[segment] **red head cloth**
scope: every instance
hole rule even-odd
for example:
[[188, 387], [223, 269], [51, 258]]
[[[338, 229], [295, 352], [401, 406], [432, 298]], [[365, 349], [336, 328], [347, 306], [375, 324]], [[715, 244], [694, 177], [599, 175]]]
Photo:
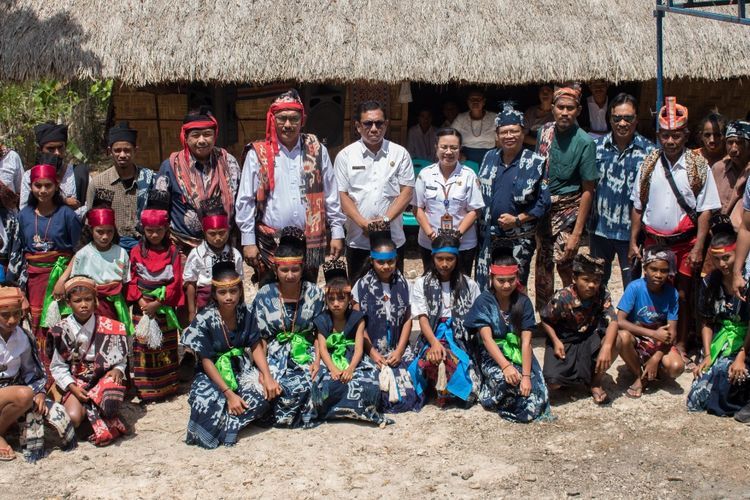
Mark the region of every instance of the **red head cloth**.
[[40, 179], [47, 179], [52, 181], [56, 184], [58, 183], [56, 169], [54, 166], [46, 164], [41, 164], [33, 166], [30, 172], [30, 179], [31, 183], [33, 183]]
[[168, 226], [168, 213], [166, 210], [144, 209], [141, 213], [141, 222], [144, 227], [155, 226], [164, 227]]
[[518, 273], [519, 269], [519, 265], [506, 265], [506, 266], [494, 264], [490, 266], [490, 274], [498, 276], [510, 276]]
[[87, 216], [89, 224], [92, 228], [107, 225], [111, 226], [115, 226], [115, 217], [114, 210], [110, 208], [97, 208], [88, 211]]
[[180, 140], [183, 147], [186, 162], [189, 162], [190, 158], [190, 152], [187, 143], [187, 135], [190, 130], [213, 128], [218, 136], [219, 128], [218, 123], [212, 114], [208, 113], [207, 114], [190, 116], [186, 117], [181, 128], [180, 135]]
[[662, 107], [659, 114], [659, 128], [662, 130], [677, 130], [686, 127], [688, 122], [688, 109], [684, 106], [678, 104], [675, 96], [667, 96], [665, 99], [665, 106]]
[[561, 87], [555, 87], [553, 98], [553, 102], [556, 102], [559, 98], [563, 97], [567, 97], [573, 99], [576, 103], [580, 103], [581, 95], [581, 88], [579, 84], [575, 83], [571, 83], [565, 85]]
[[228, 219], [227, 215], [211, 215], [203, 217], [202, 222], [202, 226], [204, 231], [214, 229], [229, 229]]
[[272, 153], [267, 159], [267, 163], [269, 186], [271, 192], [274, 188], [274, 160], [275, 156], [279, 151], [278, 137], [276, 127], [275, 114], [279, 112], [288, 110], [299, 111], [302, 115], [302, 121], [304, 124], [305, 116], [304, 106], [297, 92], [293, 90], [291, 90], [279, 96], [272, 104], [267, 112], [266, 123], [266, 135], [265, 142], [270, 146]]

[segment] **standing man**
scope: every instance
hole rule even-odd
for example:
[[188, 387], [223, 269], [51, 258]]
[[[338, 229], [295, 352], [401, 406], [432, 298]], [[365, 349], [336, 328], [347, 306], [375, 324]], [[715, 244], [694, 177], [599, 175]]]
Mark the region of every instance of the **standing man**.
[[6, 210], [18, 210], [24, 171], [22, 162], [20, 156], [13, 150], [0, 143], [0, 203]]
[[327, 223], [331, 229], [330, 255], [335, 258], [343, 253], [345, 217], [342, 212], [333, 168], [327, 150], [314, 135], [300, 132], [305, 122], [304, 106], [296, 90], [289, 90], [278, 97], [272, 104], [267, 114], [266, 139], [248, 145], [236, 205], [236, 220], [240, 229], [244, 258], [255, 270], [260, 281], [273, 275], [272, 266], [274, 253], [278, 243], [278, 232], [286, 226], [295, 226], [305, 231], [307, 252], [305, 262], [306, 279], [317, 283], [318, 268], [323, 263], [327, 241]]
[[494, 114], [485, 109], [486, 101], [484, 93], [478, 89], [474, 89], [469, 92], [467, 99], [468, 111], [460, 114], [456, 117], [451, 126], [460, 132], [463, 138], [462, 153], [467, 160], [481, 164], [487, 152], [495, 147], [495, 123]]
[[592, 138], [596, 139], [602, 137], [610, 132], [610, 125], [607, 120], [607, 113], [609, 105], [608, 90], [609, 84], [604, 80], [595, 80], [588, 84], [591, 94], [584, 101], [581, 114], [578, 119], [579, 124]]
[[411, 202], [415, 183], [414, 171], [410, 156], [405, 148], [385, 139], [388, 123], [384, 105], [376, 101], [364, 101], [358, 107], [354, 122], [361, 139], [342, 149], [335, 159], [335, 171], [343, 212], [347, 216], [346, 229], [347, 258], [350, 278], [355, 279], [359, 277], [369, 256], [370, 244], [367, 229], [369, 223], [380, 220], [390, 224], [392, 238], [397, 247], [399, 269], [403, 271], [405, 237], [401, 215]]
[[220, 197], [232, 228], [234, 217], [234, 202], [240, 178], [240, 168], [235, 158], [224, 149], [216, 146], [216, 137], [218, 133], [218, 123], [208, 108], [203, 107], [195, 114], [189, 114], [184, 118], [180, 138], [183, 149], [173, 153], [162, 164], [155, 182], [155, 189], [168, 192], [171, 200], [170, 221], [171, 236], [181, 254], [185, 256], [203, 240], [201, 202], [216, 197]]
[[689, 322], [692, 318], [693, 277], [701, 271], [704, 255], [704, 247], [712, 211], [721, 208], [718, 190], [705, 158], [685, 148], [689, 135], [688, 124], [688, 109], [677, 103], [675, 97], [665, 97], [665, 106], [660, 110], [658, 138], [662, 148], [654, 151], [645, 159], [635, 182], [631, 196], [633, 203], [629, 258], [639, 255], [638, 240], [642, 225], [646, 236], [644, 247], [666, 245], [675, 253], [677, 272], [675, 283], [680, 299], [676, 346], [680, 351], [686, 364], [690, 362], [685, 353]]
[[[56, 124], [48, 122], [36, 126], [34, 130], [40, 155], [52, 156], [57, 158], [56, 166], [58, 184], [64, 203], [76, 212], [77, 217], [82, 220], [87, 210], [85, 203], [90, 178], [88, 165], [82, 164], [65, 164], [64, 160], [67, 149], [68, 131], [68, 126], [64, 124]], [[30, 170], [24, 172], [19, 203], [19, 209], [23, 209], [27, 204], [31, 191]]]
[[493, 248], [497, 246], [512, 247], [514, 257], [519, 265], [521, 282], [525, 287], [528, 281], [531, 260], [536, 247], [535, 233], [537, 222], [549, 209], [550, 201], [547, 183], [544, 158], [522, 146], [527, 124], [523, 113], [514, 109], [512, 103], [504, 103], [504, 107], [495, 120], [499, 147], [486, 154], [479, 173], [479, 179], [485, 206], [480, 222], [480, 228], [483, 239], [476, 269], [476, 281], [482, 290], [489, 284], [489, 265]]
[[596, 160], [600, 178], [595, 194], [595, 200], [591, 223], [590, 248], [593, 257], [604, 259], [604, 273], [602, 282], [606, 287], [611, 275], [612, 263], [617, 255], [624, 289], [631, 280], [631, 262], [628, 256], [631, 228], [630, 216], [632, 208], [630, 197], [636, 177], [646, 156], [654, 150], [655, 146], [636, 131], [638, 122], [637, 117], [638, 104], [636, 98], [626, 93], [619, 93], [610, 103], [610, 120], [612, 132], [596, 140]]
[[111, 207], [114, 209], [116, 227], [120, 238], [119, 245], [129, 252], [136, 244], [140, 237], [136, 227], [140, 219], [140, 214], [144, 207], [147, 199], [148, 191], [151, 187], [154, 173], [151, 169], [139, 166], [135, 163], [137, 131], [130, 128], [128, 122], [122, 122], [108, 130], [108, 153], [113, 161], [114, 165], [93, 178], [89, 186], [86, 198], [88, 209], [92, 208], [96, 189], [108, 190], [114, 193]]
[[739, 227], [742, 215], [741, 204], [736, 203], [742, 198], [747, 180], [750, 157], [750, 123], [746, 121], [733, 121], [728, 124], [725, 133], [726, 152], [727, 156], [712, 165], [711, 169], [716, 185], [721, 203], [721, 213], [729, 215], [735, 228]]
[[432, 113], [427, 109], [423, 109], [419, 112], [418, 119], [418, 123], [408, 130], [407, 141], [407, 149], [412, 158], [418, 158], [432, 161], [436, 161], [436, 145], [437, 141], [436, 130], [432, 123]]
[[537, 153], [546, 158], [551, 204], [548, 214], [537, 225], [537, 251], [535, 277], [535, 298], [537, 310], [541, 310], [552, 297], [554, 290], [554, 274], [555, 264], [564, 287], [573, 283], [572, 264], [584, 237], [584, 232], [593, 201], [595, 188], [599, 175], [596, 165], [596, 144], [575, 122], [581, 110], [580, 102], [581, 92], [579, 85], [574, 83], [554, 90], [553, 99], [553, 115], [555, 121], [544, 125], [539, 129], [537, 141]]

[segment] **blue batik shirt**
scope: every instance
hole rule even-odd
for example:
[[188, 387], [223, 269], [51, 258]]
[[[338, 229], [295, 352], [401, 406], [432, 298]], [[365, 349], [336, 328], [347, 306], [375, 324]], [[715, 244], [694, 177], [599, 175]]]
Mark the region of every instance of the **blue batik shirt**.
[[[549, 210], [550, 198], [544, 166], [544, 157], [524, 148], [508, 166], [503, 165], [502, 150], [498, 148], [490, 151], [486, 154], [478, 176], [485, 205], [484, 213], [479, 222], [485, 232], [489, 228], [499, 236], [512, 237], [516, 234], [527, 233], [535, 228], [537, 221]], [[535, 220], [526, 223], [507, 234], [499, 225], [497, 220], [504, 212], [516, 216], [521, 213], [535, 217]]]
[[596, 160], [600, 175], [600, 179], [596, 189], [596, 195], [594, 207], [595, 213], [593, 220], [595, 224], [594, 233], [599, 236], [610, 239], [622, 241], [628, 241], [630, 237], [631, 223], [630, 216], [632, 205], [630, 197], [637, 174], [646, 156], [656, 149], [655, 145], [641, 135], [636, 132], [633, 139], [624, 151], [619, 151], [611, 133], [596, 139]]

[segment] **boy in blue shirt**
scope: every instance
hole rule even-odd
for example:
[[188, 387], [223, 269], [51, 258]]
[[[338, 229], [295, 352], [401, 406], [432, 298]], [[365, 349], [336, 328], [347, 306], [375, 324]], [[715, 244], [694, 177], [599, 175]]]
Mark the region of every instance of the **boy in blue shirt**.
[[674, 379], [684, 371], [684, 364], [678, 350], [674, 345], [676, 334], [678, 314], [678, 292], [668, 280], [675, 274], [675, 255], [669, 248], [660, 246], [654, 246], [644, 250], [643, 265], [644, 277], [631, 282], [627, 287], [618, 306], [618, 318], [620, 345], [620, 355], [627, 366], [636, 378], [634, 382], [627, 390], [627, 395], [632, 398], [640, 398], [645, 384], [656, 379], [661, 367], [661, 375]]

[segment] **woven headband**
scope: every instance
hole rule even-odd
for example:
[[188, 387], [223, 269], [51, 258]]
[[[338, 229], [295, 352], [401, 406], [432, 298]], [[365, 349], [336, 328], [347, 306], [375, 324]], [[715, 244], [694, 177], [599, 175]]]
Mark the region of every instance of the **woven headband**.
[[223, 281], [211, 280], [211, 284], [216, 288], [231, 288], [241, 284], [242, 280], [241, 276], [233, 279]]

